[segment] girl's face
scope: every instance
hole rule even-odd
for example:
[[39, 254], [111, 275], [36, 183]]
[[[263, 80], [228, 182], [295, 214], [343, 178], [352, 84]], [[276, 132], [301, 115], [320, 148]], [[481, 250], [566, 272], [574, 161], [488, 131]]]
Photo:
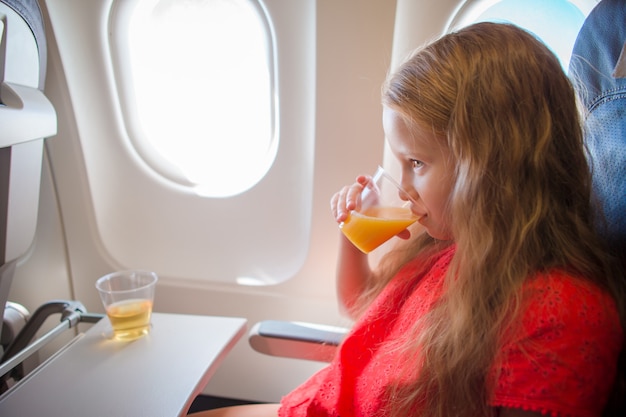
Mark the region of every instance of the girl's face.
[[441, 240], [449, 240], [453, 238], [451, 231], [448, 210], [448, 203], [454, 180], [453, 175], [454, 167], [450, 153], [444, 141], [438, 138], [433, 132], [423, 129], [417, 129], [409, 130], [400, 115], [395, 111], [385, 106], [383, 112], [383, 126], [386, 138], [395, 157], [400, 161], [402, 169], [402, 186], [416, 201], [411, 208], [414, 213], [421, 218], [418, 221], [433, 238]]

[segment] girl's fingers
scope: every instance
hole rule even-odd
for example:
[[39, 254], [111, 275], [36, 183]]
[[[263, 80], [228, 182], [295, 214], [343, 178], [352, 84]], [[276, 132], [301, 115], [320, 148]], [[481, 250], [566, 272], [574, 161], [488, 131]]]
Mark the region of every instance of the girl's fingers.
[[350, 209], [346, 209], [346, 196], [348, 192], [348, 187], [343, 187], [339, 192], [335, 193], [331, 199], [331, 211], [333, 215], [338, 222], [344, 221]]
[[338, 223], [345, 221], [348, 216], [349, 212], [358, 208], [360, 204], [360, 195], [363, 188], [369, 181], [368, 176], [359, 176], [354, 184], [347, 186], [345, 186], [339, 191], [332, 196], [330, 204], [332, 213]]
[[397, 238], [398, 237], [402, 239], [407, 240], [411, 238], [411, 233], [408, 229], [404, 229], [404, 230], [397, 234]]
[[371, 177], [362, 175], [356, 178], [356, 183], [351, 186], [348, 191], [347, 199], [346, 204], [346, 208], [350, 210], [354, 210], [360, 207], [361, 198], [361, 194], [365, 186], [371, 181]]

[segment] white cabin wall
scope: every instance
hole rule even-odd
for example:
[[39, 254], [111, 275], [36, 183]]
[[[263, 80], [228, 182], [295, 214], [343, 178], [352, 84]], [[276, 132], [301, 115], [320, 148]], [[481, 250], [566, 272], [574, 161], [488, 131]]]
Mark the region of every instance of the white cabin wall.
[[[312, 233], [308, 257], [303, 267], [290, 281], [270, 287], [241, 287], [164, 279], [158, 284], [155, 310], [163, 312], [237, 316], [248, 318], [250, 325], [264, 319], [311, 321], [333, 325], [349, 324], [348, 320], [339, 314], [336, 304], [334, 279], [338, 230], [329, 210], [329, 198], [340, 186], [353, 181], [357, 174], [372, 172], [382, 159], [384, 146], [381, 123], [380, 88], [391, 62], [396, 6], [395, 0], [317, 0], [317, 89]], [[16, 272], [10, 298], [33, 310], [45, 300], [60, 298], [78, 298], [92, 311], [103, 311], [93, 284], [98, 277], [117, 267], [99, 244], [83, 163], [80, 138], [80, 121], [75, 120], [70, 89], [65, 77], [72, 72], [63, 67], [55, 41], [52, 37], [49, 41], [49, 65], [46, 92], [55, 106], [59, 117], [58, 135], [49, 140], [45, 153], [51, 167], [44, 166], [37, 236], [33, 247]], [[310, 362], [268, 357], [252, 351], [246, 340], [242, 340], [207, 386], [206, 394], [260, 401], [276, 401], [322, 365]], [[415, 47], [442, 31], [457, 1], [438, 2], [409, 0], [398, 0], [398, 16], [413, 13], [417, 20], [405, 19], [403, 25], [416, 26]], [[86, 25], [101, 24], [78, 15], [69, 17]], [[46, 29], [53, 34], [49, 20]], [[49, 5], [57, 0], [45, 0]], [[106, 65], [95, 61], [92, 65]]]

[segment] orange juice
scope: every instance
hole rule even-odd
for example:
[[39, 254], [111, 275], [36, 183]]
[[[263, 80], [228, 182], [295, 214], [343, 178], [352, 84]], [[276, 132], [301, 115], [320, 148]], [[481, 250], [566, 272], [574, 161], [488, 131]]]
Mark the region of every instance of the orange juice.
[[148, 333], [150, 325], [150, 319], [152, 308], [152, 301], [145, 299], [130, 299], [111, 304], [107, 309], [106, 312], [114, 331], [114, 338], [121, 340], [132, 340]]
[[390, 207], [374, 207], [367, 209], [361, 213], [352, 211], [348, 217], [340, 226], [343, 233], [355, 246], [365, 253], [370, 252], [415, 222], [417, 218], [408, 208]]

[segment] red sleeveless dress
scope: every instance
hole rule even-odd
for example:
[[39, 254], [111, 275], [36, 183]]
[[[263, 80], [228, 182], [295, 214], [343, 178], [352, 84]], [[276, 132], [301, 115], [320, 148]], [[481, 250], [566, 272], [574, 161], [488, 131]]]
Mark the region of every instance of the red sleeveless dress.
[[[490, 405], [528, 410], [555, 416], [600, 417], [608, 398], [615, 377], [617, 360], [623, 341], [623, 333], [612, 298], [595, 286], [560, 271], [552, 271], [529, 280], [524, 286], [530, 301], [517, 334], [500, 354], [497, 383]], [[417, 265], [409, 264], [392, 280], [357, 323], [346, 338], [332, 362], [282, 399], [279, 417], [380, 416], [384, 407], [385, 389], [400, 378], [396, 372], [398, 360], [394, 342], [409, 334], [415, 321], [429, 310], [441, 295], [445, 273], [455, 252], [453, 247], [441, 251], [431, 268], [422, 276], [416, 276]]]

